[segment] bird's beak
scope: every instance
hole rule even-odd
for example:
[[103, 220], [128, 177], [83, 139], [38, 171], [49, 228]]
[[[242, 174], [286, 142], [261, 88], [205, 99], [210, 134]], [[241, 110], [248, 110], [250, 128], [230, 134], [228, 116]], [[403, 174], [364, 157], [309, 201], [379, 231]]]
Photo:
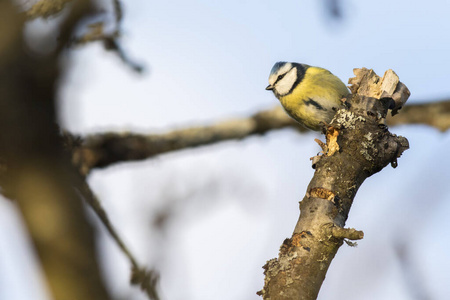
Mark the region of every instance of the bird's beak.
[[264, 89], [269, 90], [273, 90], [274, 88], [274, 86], [270, 85], [269, 85]]

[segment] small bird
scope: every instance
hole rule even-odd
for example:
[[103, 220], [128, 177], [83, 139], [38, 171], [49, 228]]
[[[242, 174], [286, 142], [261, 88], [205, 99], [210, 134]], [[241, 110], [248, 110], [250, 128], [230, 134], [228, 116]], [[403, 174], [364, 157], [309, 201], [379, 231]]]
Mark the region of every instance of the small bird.
[[324, 125], [330, 123], [337, 110], [342, 106], [341, 99], [349, 94], [349, 90], [343, 82], [329, 71], [325, 69], [304, 64], [289, 62], [276, 62], [272, 69], [269, 78], [269, 84], [265, 90], [272, 90], [275, 95], [279, 100], [287, 113], [295, 120], [306, 127], [316, 131], [320, 131]]

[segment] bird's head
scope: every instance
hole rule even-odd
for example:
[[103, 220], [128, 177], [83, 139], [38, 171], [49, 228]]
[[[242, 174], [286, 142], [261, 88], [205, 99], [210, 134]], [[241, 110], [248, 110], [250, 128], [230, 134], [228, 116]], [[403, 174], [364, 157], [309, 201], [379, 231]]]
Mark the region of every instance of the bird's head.
[[277, 62], [273, 67], [270, 74], [269, 79], [269, 84], [266, 88], [266, 90], [272, 90], [277, 97], [286, 95], [290, 93], [293, 89], [300, 81], [299, 75], [301, 76], [304, 74], [305, 68], [303, 65], [297, 63], [283, 62]]

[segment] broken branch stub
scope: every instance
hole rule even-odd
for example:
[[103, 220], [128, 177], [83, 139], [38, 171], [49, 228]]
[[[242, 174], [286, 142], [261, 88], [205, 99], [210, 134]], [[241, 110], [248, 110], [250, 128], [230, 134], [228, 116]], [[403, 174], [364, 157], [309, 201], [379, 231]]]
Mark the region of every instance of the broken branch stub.
[[372, 97], [378, 99], [388, 98], [393, 100], [393, 105], [389, 107], [392, 111], [392, 115], [398, 114], [398, 112], [406, 102], [410, 95], [409, 89], [400, 81], [398, 76], [394, 71], [390, 69], [386, 71], [381, 79], [372, 69], [360, 68], [361, 69], [355, 68], [353, 71], [356, 77], [350, 78], [348, 82], [351, 86], [349, 87], [352, 93], [362, 96]]
[[326, 153], [315, 160], [315, 173], [307, 189], [306, 195], [300, 203], [301, 213], [291, 238], [285, 240], [280, 249], [279, 257], [268, 261], [264, 267], [265, 281], [264, 287], [258, 294], [267, 300], [287, 300], [296, 299], [311, 300], [316, 299], [330, 263], [345, 239], [355, 240], [363, 238], [363, 232], [353, 229], [344, 228], [352, 203], [357, 191], [366, 178], [381, 170], [390, 163], [395, 167], [399, 156], [409, 147], [407, 139], [391, 133], [383, 123], [389, 109], [397, 109], [406, 102], [409, 92], [392, 71], [388, 71], [382, 79], [371, 70], [358, 68], [355, 72], [356, 78], [350, 79], [353, 94], [346, 98], [344, 107], [338, 111], [326, 131]]

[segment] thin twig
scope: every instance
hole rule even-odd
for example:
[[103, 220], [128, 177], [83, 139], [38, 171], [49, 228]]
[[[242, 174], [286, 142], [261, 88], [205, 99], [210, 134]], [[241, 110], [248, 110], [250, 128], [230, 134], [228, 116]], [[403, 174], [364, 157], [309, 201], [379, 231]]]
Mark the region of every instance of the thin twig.
[[128, 259], [132, 267], [131, 272], [131, 277], [130, 282], [135, 285], [139, 285], [142, 290], [146, 293], [151, 300], [159, 300], [159, 296], [156, 287], [159, 280], [159, 276], [156, 271], [147, 269], [139, 265], [137, 260], [114, 227], [111, 222], [106, 212], [103, 208], [98, 198], [97, 198], [84, 178], [80, 178], [76, 181], [79, 183], [79, 191], [80, 193], [88, 204], [94, 211], [122, 252]]
[[81, 186], [79, 191], [85, 200], [94, 211], [109, 233], [116, 242], [119, 247], [124, 254], [129, 260], [133, 268], [139, 268], [138, 264], [136, 259], [113, 226], [106, 212], [103, 208], [99, 200], [94, 194], [88, 184], [84, 180], [79, 182], [81, 182]]
[[121, 22], [123, 17], [123, 11], [121, 2], [118, 0], [112, 0], [114, 9], [115, 19], [117, 24], [118, 27]]

